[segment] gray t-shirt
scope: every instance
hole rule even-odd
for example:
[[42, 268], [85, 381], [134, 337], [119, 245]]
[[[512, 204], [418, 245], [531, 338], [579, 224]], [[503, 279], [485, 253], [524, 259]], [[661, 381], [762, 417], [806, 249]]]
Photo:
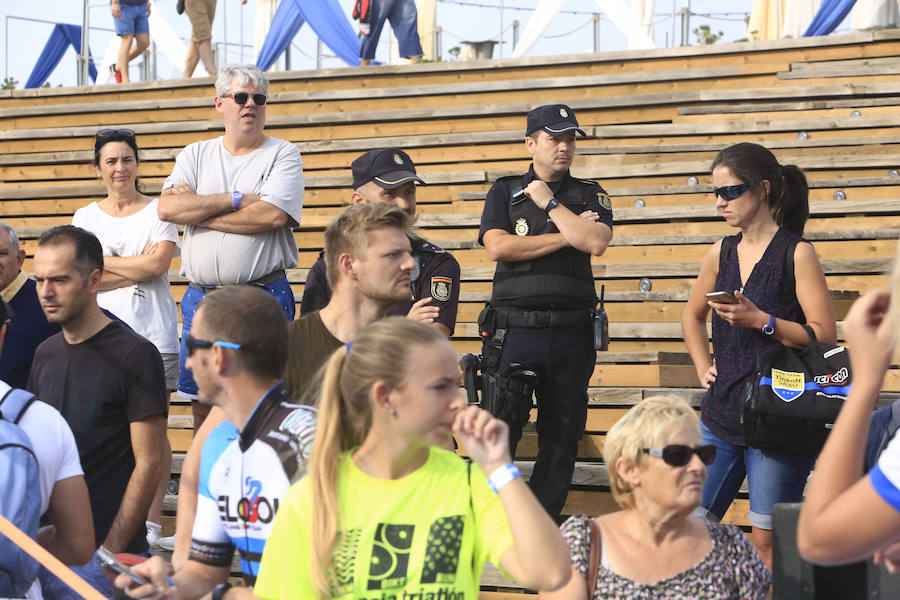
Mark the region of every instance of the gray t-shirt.
[[256, 150], [246, 155], [234, 156], [224, 147], [224, 137], [189, 144], [178, 156], [174, 169], [163, 185], [163, 190], [179, 183], [187, 183], [199, 196], [240, 191], [246, 194], [259, 194], [262, 200], [280, 208], [290, 217], [285, 227], [252, 234], [227, 233], [189, 224], [184, 231], [181, 274], [193, 282], [204, 285], [221, 285], [247, 283], [279, 269], [295, 267], [298, 263], [298, 250], [291, 227], [300, 223], [304, 190], [300, 152], [290, 142], [270, 137]]

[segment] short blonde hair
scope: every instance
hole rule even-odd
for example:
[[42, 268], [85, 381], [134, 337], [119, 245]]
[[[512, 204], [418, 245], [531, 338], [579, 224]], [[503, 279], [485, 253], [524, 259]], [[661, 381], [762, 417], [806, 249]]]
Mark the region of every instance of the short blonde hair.
[[352, 204], [344, 208], [329, 225], [325, 230], [324, 257], [326, 265], [326, 276], [331, 289], [335, 288], [339, 278], [338, 259], [342, 253], [348, 253], [356, 258], [362, 257], [368, 248], [368, 235], [370, 231], [384, 227], [398, 228], [408, 235], [410, 226], [410, 216], [394, 204], [380, 202]]
[[674, 425], [687, 424], [698, 429], [699, 421], [696, 411], [680, 398], [668, 396], [654, 396], [645, 399], [633, 407], [613, 425], [607, 434], [603, 449], [603, 456], [607, 467], [611, 490], [616, 503], [624, 509], [634, 508], [634, 501], [631, 488], [619, 475], [616, 465], [620, 458], [629, 466], [638, 466], [643, 458], [642, 447], [659, 447], [665, 443]]

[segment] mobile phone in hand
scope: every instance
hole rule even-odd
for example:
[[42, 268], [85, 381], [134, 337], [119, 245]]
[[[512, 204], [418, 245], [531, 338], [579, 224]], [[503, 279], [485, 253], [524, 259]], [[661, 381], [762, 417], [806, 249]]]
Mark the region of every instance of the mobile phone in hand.
[[715, 291], [706, 294], [706, 298], [715, 302], [723, 303], [728, 304], [735, 304], [739, 302], [731, 293], [724, 291]]
[[99, 547], [95, 554], [100, 564], [118, 573], [126, 575], [139, 585], [148, 584], [148, 580], [136, 574], [124, 563], [118, 559], [113, 554], [102, 547]]

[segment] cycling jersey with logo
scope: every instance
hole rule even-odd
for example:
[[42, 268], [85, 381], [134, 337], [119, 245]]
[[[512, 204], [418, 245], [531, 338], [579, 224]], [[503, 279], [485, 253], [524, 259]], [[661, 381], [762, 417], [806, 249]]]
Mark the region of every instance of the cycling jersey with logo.
[[211, 566], [230, 567], [235, 547], [239, 553], [245, 582], [251, 586], [255, 581], [264, 546], [281, 499], [291, 484], [304, 475], [316, 428], [316, 410], [312, 407], [293, 404], [284, 390], [283, 383], [279, 383], [264, 396], [241, 432], [227, 420], [210, 433], [202, 449], [197, 506], [189, 558]]

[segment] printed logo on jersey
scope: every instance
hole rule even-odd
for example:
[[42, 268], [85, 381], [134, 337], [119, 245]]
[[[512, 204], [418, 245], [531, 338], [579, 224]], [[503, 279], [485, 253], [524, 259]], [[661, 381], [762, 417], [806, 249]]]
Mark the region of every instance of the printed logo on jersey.
[[606, 195], [602, 193], [597, 193], [597, 199], [600, 204], [604, 209], [608, 210], [612, 210], [610, 198]]
[[431, 294], [434, 299], [443, 302], [445, 302], [449, 300], [451, 294], [452, 282], [451, 278], [445, 277], [431, 277]]
[[369, 569], [368, 590], [375, 590], [405, 587], [407, 578], [407, 572], [415, 525], [391, 524], [379, 523], [375, 531]]
[[336, 539], [332, 565], [332, 577], [331, 586], [332, 596], [337, 597], [353, 591], [355, 563], [358, 552], [362, 528], [354, 528], [339, 533]]
[[771, 370], [772, 378], [772, 388], [774, 393], [780, 398], [786, 402], [791, 402], [803, 393], [805, 386], [805, 377], [803, 372], [791, 372], [774, 369]]
[[269, 524], [273, 519], [279, 505], [278, 498], [270, 499], [262, 495], [262, 483], [258, 480], [248, 476], [243, 482], [242, 497], [235, 502], [230, 495], [220, 495], [217, 502], [221, 520], [232, 523], [241, 521], [245, 527], [261, 524]]
[[520, 236], [527, 236], [529, 232], [529, 226], [527, 220], [524, 218], [519, 218], [515, 224], [515, 233]]
[[428, 536], [422, 574], [420, 583], [451, 583], [455, 582], [461, 547], [464, 524], [463, 516], [441, 517], [431, 525]]
[[814, 381], [818, 384], [823, 386], [832, 385], [839, 385], [844, 383], [849, 380], [849, 370], [845, 367], [843, 367], [836, 372], [831, 374], [818, 375], [814, 377]]

